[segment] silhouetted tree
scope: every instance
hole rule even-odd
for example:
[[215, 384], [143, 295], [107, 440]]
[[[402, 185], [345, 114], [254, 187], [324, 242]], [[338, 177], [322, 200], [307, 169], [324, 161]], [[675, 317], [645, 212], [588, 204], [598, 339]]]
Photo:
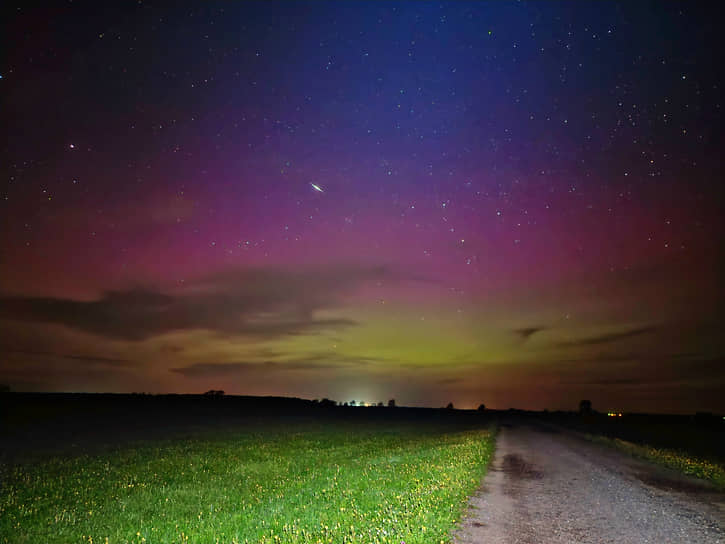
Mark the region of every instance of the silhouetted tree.
[[6, 393], [11, 391], [11, 389], [9, 385], [5, 384], [0, 384], [0, 393]]
[[592, 404], [590, 400], [581, 400], [579, 404], [579, 410], [580, 414], [590, 414], [592, 411]]
[[390, 408], [395, 408], [396, 406], [396, 402], [394, 398], [389, 400], [387, 406]]
[[484, 405], [483, 403], [479, 405], [477, 410], [480, 412], [484, 412], [486, 407], [485, 408], [485, 403]]
[[377, 403], [377, 407], [382, 407], [384, 406], [382, 401]]
[[454, 406], [452, 402], [449, 402], [447, 406], [446, 405], [446, 409], [451, 410], [455, 409], [454, 408]]
[[319, 403], [320, 406], [325, 407], [332, 407], [336, 406], [336, 402], [327, 398], [323, 398]]

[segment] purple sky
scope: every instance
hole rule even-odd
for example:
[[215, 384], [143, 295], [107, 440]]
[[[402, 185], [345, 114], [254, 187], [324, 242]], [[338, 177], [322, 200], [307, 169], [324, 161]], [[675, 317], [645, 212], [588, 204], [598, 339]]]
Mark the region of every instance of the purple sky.
[[436, 3], [266, 2], [170, 8], [152, 3], [107, 5], [70, 3], [44, 9], [8, 8], [0, 33], [0, 124], [5, 135], [0, 153], [0, 381], [15, 390], [193, 392], [221, 389], [234, 394], [281, 395], [432, 406], [573, 409], [586, 397], [596, 409], [666, 412], [725, 411], [723, 313], [722, 69], [714, 59], [723, 42], [704, 4], [485, 2]]

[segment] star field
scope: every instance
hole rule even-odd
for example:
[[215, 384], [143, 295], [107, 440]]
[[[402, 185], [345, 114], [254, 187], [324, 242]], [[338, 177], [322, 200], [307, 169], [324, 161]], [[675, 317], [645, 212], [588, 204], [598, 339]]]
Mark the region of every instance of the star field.
[[0, 213], [0, 381], [17, 390], [197, 392], [215, 388], [238, 394], [267, 394], [375, 402], [394, 397], [401, 404], [573, 409], [586, 397], [597, 409], [679, 412], [725, 409], [719, 390], [724, 386], [722, 203], [722, 71], [716, 57], [723, 43], [705, 4], [489, 2], [400, 3], [322, 2], [211, 3], [174, 9], [148, 2], [108, 6], [71, 2], [46, 8], [8, 7], [2, 30]]

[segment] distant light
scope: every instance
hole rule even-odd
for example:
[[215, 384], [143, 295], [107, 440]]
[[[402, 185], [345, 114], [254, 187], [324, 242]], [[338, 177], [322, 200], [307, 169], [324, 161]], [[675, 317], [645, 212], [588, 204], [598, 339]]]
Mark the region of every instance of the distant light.
[[71, 149], [75, 149], [75, 145], [74, 144], [70, 144], [69, 147]]

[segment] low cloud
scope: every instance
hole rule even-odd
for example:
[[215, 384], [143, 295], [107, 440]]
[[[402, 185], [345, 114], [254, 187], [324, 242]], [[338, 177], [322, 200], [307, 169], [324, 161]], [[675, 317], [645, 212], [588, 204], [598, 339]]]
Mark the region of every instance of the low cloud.
[[336, 330], [355, 325], [353, 320], [342, 318], [319, 319], [315, 316], [319, 311], [340, 306], [344, 298], [367, 282], [375, 280], [402, 280], [384, 267], [333, 266], [296, 272], [276, 268], [232, 270], [191, 283], [182, 291], [168, 293], [152, 289], [135, 289], [105, 292], [98, 300], [90, 301], [43, 297], [0, 297], [0, 319], [60, 324], [70, 328], [108, 338], [137, 341], [173, 331], [203, 329], [224, 333], [269, 338], [298, 334], [316, 334], [324, 330]]
[[[324, 352], [320, 353], [314, 353], [305, 357], [291, 359], [291, 358], [276, 360], [258, 360], [223, 362], [206, 362], [196, 363], [183, 367], [171, 368], [170, 371], [188, 377], [238, 375], [259, 372], [267, 373], [274, 371], [307, 370], [336, 369], [365, 366], [378, 362], [382, 363], [383, 359], [374, 359], [367, 357], [348, 357], [332, 352]], [[285, 356], [280, 352], [279, 356]]]
[[658, 328], [654, 326], [645, 326], [619, 332], [587, 337], [571, 341], [564, 342], [557, 344], [561, 347], [579, 346], [596, 345], [609, 343], [624, 339], [655, 332]]
[[605, 386], [619, 386], [652, 384], [658, 381], [656, 380], [641, 378], [602, 378], [604, 379], [582, 380], [563, 380], [559, 383], [580, 385]]
[[522, 341], [525, 341], [538, 332], [542, 331], [546, 329], [545, 327], [527, 327], [523, 328], [513, 329], [512, 332], [521, 338]]
[[212, 362], [205, 362], [195, 363], [185, 367], [173, 368], [169, 371], [189, 377], [211, 377], [260, 373], [266, 374], [277, 371], [300, 371], [344, 368], [369, 364], [373, 360], [366, 358], [342, 358], [336, 357], [332, 354], [320, 354], [293, 360], [277, 361]]
[[719, 355], [707, 356], [694, 353], [654, 356], [631, 356], [626, 359], [630, 364], [626, 365], [619, 365], [616, 369], [599, 366], [589, 370], [589, 375], [582, 375], [559, 380], [561, 384], [610, 387], [626, 386], [637, 387], [671, 385], [678, 384], [696, 386], [712, 385], [725, 383], [725, 358]]
[[29, 356], [35, 358], [48, 358], [72, 360], [78, 361], [82, 363], [107, 365], [110, 366], [127, 366], [134, 363], [128, 359], [89, 355], [66, 354], [43, 351], [21, 350], [9, 350], [5, 353], [23, 356]]
[[185, 367], [173, 368], [170, 371], [192, 378], [203, 377], [237, 375], [262, 371], [267, 372], [273, 368], [277, 363], [271, 362], [255, 363], [257, 362], [229, 362], [227, 363], [196, 363]]

